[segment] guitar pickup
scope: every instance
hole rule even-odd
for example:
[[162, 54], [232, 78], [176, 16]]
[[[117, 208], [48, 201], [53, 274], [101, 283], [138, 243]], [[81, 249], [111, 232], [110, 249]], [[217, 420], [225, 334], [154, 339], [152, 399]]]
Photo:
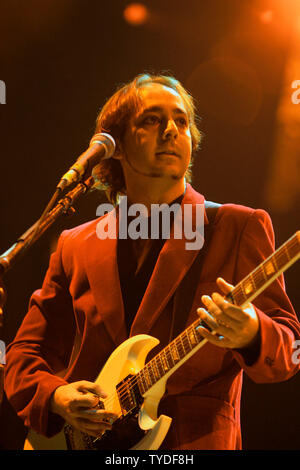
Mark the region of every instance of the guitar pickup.
[[135, 381], [132, 375], [128, 375], [127, 377], [116, 386], [116, 389], [119, 400], [120, 405], [125, 414], [132, 411], [142, 403], [143, 399], [140, 393], [138, 386], [137, 381]]

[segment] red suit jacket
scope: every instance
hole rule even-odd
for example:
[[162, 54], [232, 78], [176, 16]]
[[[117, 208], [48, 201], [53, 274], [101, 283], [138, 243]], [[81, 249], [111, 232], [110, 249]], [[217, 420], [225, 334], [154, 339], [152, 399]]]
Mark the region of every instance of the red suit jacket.
[[[29, 310], [13, 342], [7, 350], [6, 382], [6, 395], [26, 425], [47, 436], [52, 436], [62, 429], [62, 419], [48, 411], [51, 394], [58, 386], [77, 380], [94, 380], [114, 349], [127, 338], [116, 255], [117, 239], [100, 240], [96, 234], [97, 219], [65, 232], [60, 237], [56, 251], [51, 257], [49, 268], [41, 290], [35, 292], [31, 298]], [[300, 326], [284, 288], [284, 281], [282, 275], [254, 301], [260, 324], [260, 341], [254, 362], [244, 352], [217, 347], [208, 343], [171, 376], [167, 383], [166, 393], [160, 404], [159, 411], [172, 417], [173, 421], [162, 447], [166, 449], [241, 449], [240, 404], [243, 371], [256, 382], [276, 382], [290, 379], [300, 367], [292, 362], [293, 341], [300, 337]], [[271, 222], [267, 212], [226, 203], [219, 210], [215, 220], [213, 233], [187, 323], [194, 321], [197, 317], [196, 308], [201, 306], [201, 296], [216, 291], [216, 278], [220, 276], [235, 285], [271, 254], [274, 248], [274, 236]], [[159, 338], [161, 348], [168, 343], [170, 327], [169, 301], [176, 298], [177, 288], [198, 252], [185, 249], [186, 240], [171, 239], [166, 241], [160, 254], [151, 279], [131, 328], [131, 336], [143, 333]], [[182, 204], [203, 204], [205, 198], [188, 185]], [[71, 366], [63, 377], [54, 375], [69, 365], [72, 352]], [[72, 351], [75, 333], [79, 347]]]

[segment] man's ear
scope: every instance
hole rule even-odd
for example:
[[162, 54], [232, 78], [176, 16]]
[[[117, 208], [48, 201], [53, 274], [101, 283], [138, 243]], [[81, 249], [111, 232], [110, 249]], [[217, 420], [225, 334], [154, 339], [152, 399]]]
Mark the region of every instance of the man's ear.
[[119, 139], [116, 139], [116, 148], [114, 153], [112, 157], [118, 160], [122, 160], [124, 158], [123, 155], [123, 148], [122, 144]]

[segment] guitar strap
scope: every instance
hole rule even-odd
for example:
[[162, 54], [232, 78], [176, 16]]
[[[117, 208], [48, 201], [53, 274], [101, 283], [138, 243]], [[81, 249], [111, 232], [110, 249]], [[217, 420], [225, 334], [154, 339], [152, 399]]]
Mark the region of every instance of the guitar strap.
[[205, 209], [209, 222], [204, 228], [204, 244], [202, 248], [199, 252], [187, 274], [182, 281], [177, 292], [176, 298], [176, 302], [174, 302], [173, 313], [173, 327], [171, 330], [171, 334], [170, 341], [180, 334], [184, 330], [187, 318], [192, 306], [196, 290], [199, 280], [203, 264], [208, 248], [213, 230], [214, 222], [217, 212], [221, 204], [210, 201], [205, 201]]

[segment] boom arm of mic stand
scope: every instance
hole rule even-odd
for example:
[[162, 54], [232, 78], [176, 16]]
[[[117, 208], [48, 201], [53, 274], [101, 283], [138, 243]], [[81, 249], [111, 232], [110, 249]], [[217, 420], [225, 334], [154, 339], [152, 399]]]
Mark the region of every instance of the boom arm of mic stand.
[[39, 220], [32, 226], [4, 253], [0, 257], [0, 276], [6, 273], [21, 257], [41, 236], [58, 218], [61, 214], [65, 214], [72, 206], [75, 200], [82, 194], [86, 193], [91, 188], [94, 183], [93, 177], [89, 177], [86, 181], [78, 183], [76, 187], [65, 195], [56, 205], [42, 221]]

